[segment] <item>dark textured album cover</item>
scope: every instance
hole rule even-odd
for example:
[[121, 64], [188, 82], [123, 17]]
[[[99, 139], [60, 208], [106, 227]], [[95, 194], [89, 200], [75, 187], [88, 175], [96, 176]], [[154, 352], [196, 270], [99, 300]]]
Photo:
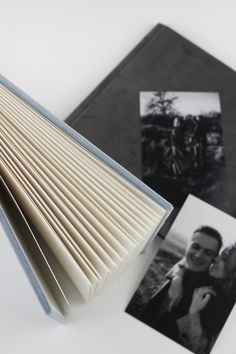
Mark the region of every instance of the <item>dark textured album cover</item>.
[[236, 145], [235, 141], [236, 125], [236, 72], [171, 29], [159, 23], [103, 81], [67, 118], [66, 122], [118, 162], [138, 177], [142, 179], [141, 137], [139, 103], [139, 93], [147, 91], [151, 92], [158, 91], [181, 92], [219, 92], [221, 103], [222, 122], [224, 135], [226, 168], [229, 190], [230, 208], [222, 208], [232, 215], [236, 216]]

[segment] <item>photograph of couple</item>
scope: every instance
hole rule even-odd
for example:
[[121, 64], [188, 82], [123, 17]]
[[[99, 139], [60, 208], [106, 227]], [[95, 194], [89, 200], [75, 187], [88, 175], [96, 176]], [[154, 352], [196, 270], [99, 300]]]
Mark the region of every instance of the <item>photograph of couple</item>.
[[236, 237], [235, 233], [236, 219], [224, 213], [195, 197], [190, 195], [187, 199], [144, 278], [126, 310], [130, 314], [164, 335], [197, 354], [209, 354], [235, 304], [236, 296]]
[[147, 92], [140, 92], [140, 113], [142, 157], [142, 171], [143, 181], [150, 187], [159, 193], [168, 200], [176, 207], [181, 207], [188, 194], [192, 194], [224, 211], [229, 211], [229, 197], [227, 188], [225, 164], [224, 143], [220, 97], [217, 92], [173, 92], [165, 91]]

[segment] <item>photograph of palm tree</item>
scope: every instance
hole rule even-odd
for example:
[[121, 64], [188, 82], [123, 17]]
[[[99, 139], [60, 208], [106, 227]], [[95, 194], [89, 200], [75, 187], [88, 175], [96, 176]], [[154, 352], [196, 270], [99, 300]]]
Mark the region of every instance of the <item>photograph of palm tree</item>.
[[209, 92], [173, 92], [160, 91], [156, 92], [140, 92], [141, 134], [142, 156], [142, 169], [143, 179], [146, 184], [169, 200], [176, 207], [181, 207], [187, 196], [190, 193], [217, 207], [227, 211], [228, 203], [229, 205], [226, 178], [224, 148], [219, 93]]

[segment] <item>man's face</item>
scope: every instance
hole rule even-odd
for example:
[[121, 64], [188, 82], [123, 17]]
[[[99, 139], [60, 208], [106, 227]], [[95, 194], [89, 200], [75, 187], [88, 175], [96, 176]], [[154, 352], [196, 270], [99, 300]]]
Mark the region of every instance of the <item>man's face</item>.
[[219, 251], [219, 245], [217, 240], [210, 236], [204, 233], [200, 232], [196, 232], [193, 236], [191, 241], [186, 251], [185, 260], [186, 258], [186, 268], [194, 272], [199, 272], [208, 271], [209, 267], [213, 262]]

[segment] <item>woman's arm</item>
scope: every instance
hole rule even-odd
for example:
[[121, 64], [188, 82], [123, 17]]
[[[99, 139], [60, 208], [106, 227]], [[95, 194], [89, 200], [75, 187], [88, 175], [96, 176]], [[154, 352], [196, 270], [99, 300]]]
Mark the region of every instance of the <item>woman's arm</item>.
[[177, 324], [179, 332], [179, 339], [182, 344], [187, 348], [197, 354], [202, 354], [209, 353], [209, 348], [210, 342], [207, 338], [203, 330], [201, 323], [200, 315], [199, 313], [196, 313], [192, 314], [188, 314], [182, 318], [178, 320], [177, 319]]
[[185, 316], [177, 320], [177, 324], [179, 331], [179, 338], [183, 345], [197, 354], [202, 354], [209, 353], [209, 351], [212, 346], [213, 341], [212, 338], [207, 338], [202, 325], [201, 320], [200, 312], [206, 307], [211, 297], [216, 295], [213, 289], [209, 287], [202, 287], [194, 291], [193, 298], [189, 309], [189, 313]]

